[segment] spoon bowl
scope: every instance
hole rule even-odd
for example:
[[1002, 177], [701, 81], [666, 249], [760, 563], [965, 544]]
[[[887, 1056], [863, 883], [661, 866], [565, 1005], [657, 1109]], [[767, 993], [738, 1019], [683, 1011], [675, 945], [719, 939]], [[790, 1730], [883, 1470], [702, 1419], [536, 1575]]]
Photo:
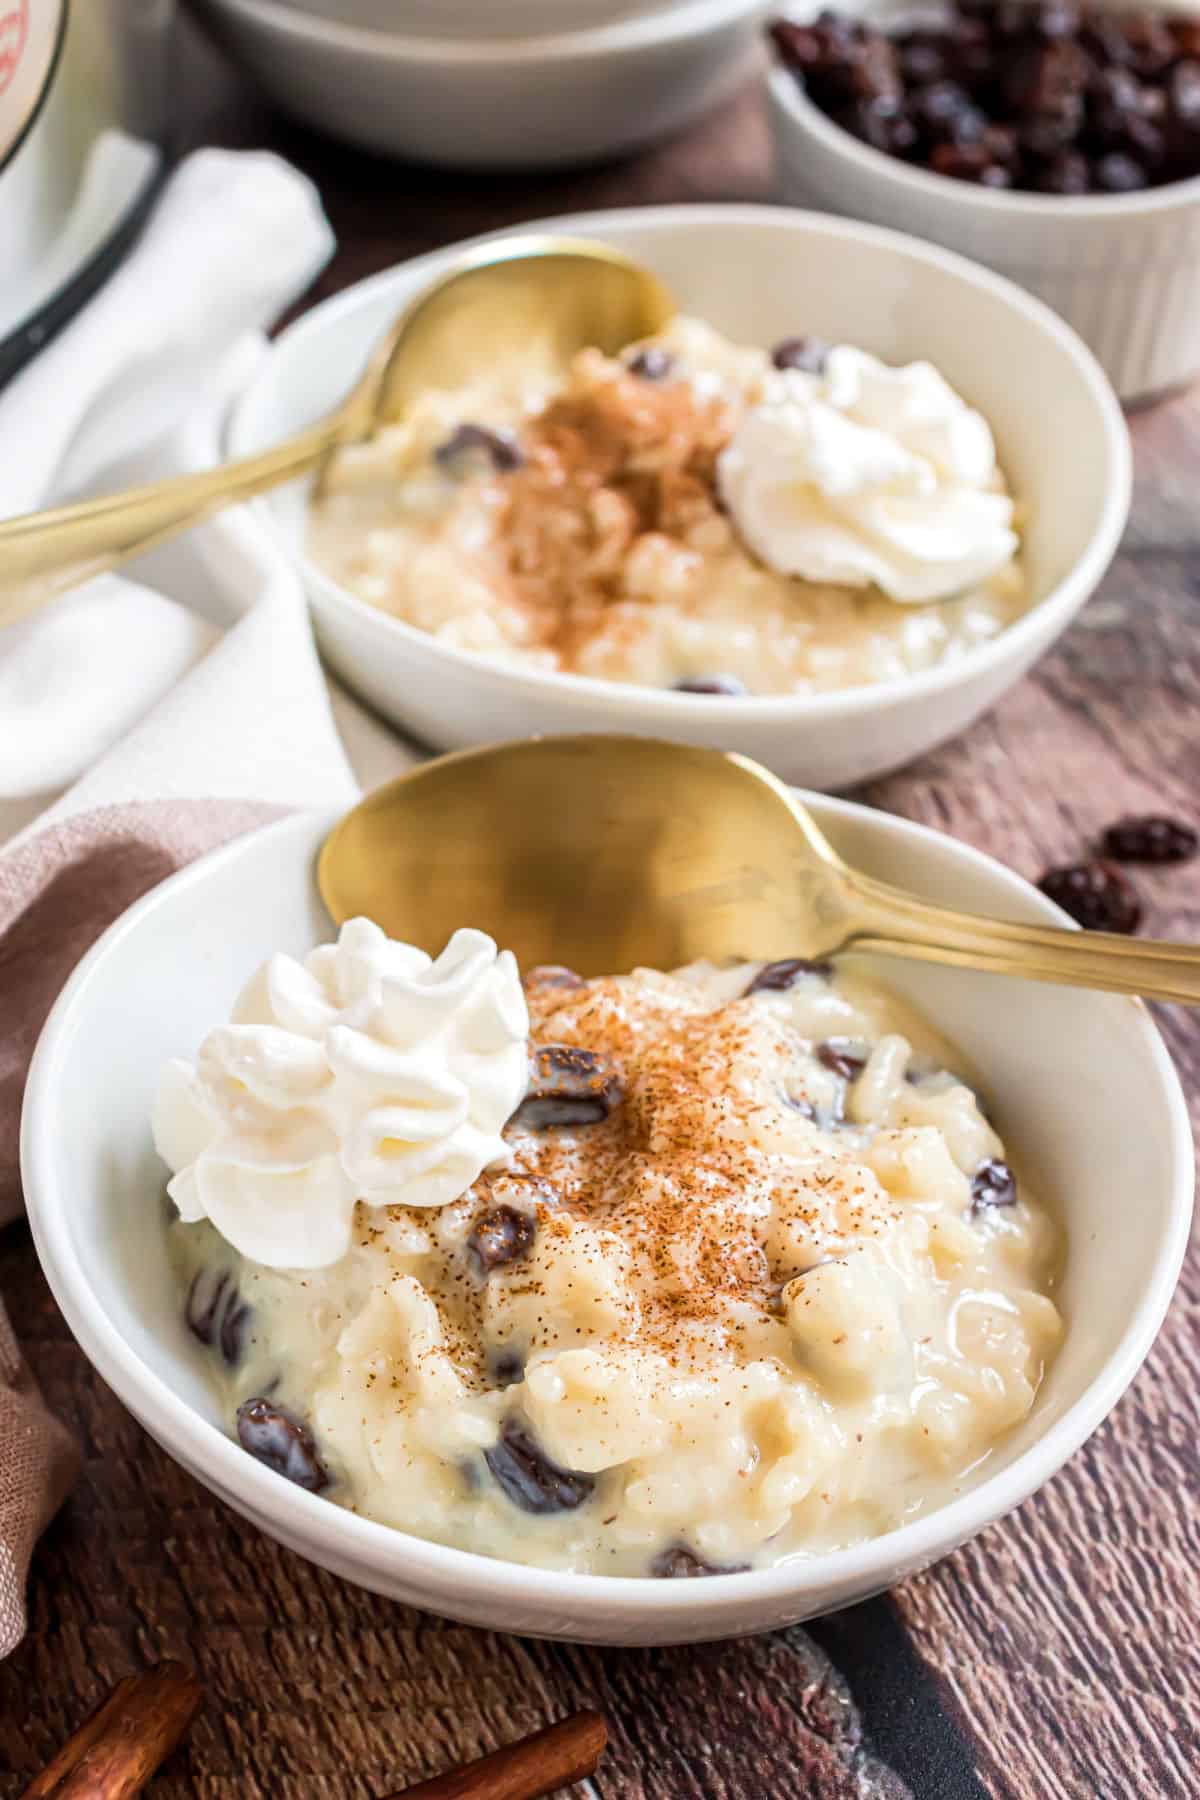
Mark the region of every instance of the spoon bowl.
[[347, 815], [326, 841], [318, 866], [322, 895], [336, 923], [363, 912], [392, 935], [436, 953], [456, 926], [474, 924], [514, 951], [521, 966], [563, 962], [587, 977], [645, 966], [669, 969], [701, 957], [814, 954], [826, 948], [813, 934], [826, 856], [841, 866], [811, 819], [812, 845], [800, 830], [789, 791], [758, 765], [734, 755], [636, 737], [587, 735], [526, 740], [441, 757], [378, 789]]
[[266, 451], [199, 474], [180, 476], [111, 495], [0, 522], [0, 626], [14, 621], [73, 586], [141, 553], [226, 506], [245, 501], [324, 463], [336, 448], [365, 439], [401, 415], [422, 389], [464, 386], [501, 358], [535, 369], [562, 367], [576, 351], [592, 345], [609, 354], [661, 329], [677, 309], [664, 283], [630, 257], [607, 245], [566, 236], [532, 234], [480, 244], [457, 260], [401, 311], [381, 337], [356, 383], [331, 413]]
[[363, 913], [394, 936], [436, 953], [456, 927], [474, 925], [513, 950], [522, 966], [563, 962], [587, 977], [646, 966], [668, 970], [702, 958], [823, 959], [850, 948], [1163, 999], [1200, 1004], [1200, 948], [1006, 922], [934, 905], [852, 869], [838, 856], [800, 798], [762, 766], [740, 755], [638, 737], [584, 735], [527, 739], [438, 758], [374, 792], [341, 821], [322, 847], [318, 875], [323, 899], [336, 923]]

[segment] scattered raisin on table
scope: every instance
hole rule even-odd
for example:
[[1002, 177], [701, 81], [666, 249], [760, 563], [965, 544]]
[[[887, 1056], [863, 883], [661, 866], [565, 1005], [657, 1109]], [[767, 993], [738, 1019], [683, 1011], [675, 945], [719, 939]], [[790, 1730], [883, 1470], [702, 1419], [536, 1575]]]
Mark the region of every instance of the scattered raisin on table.
[[1127, 878], [1111, 864], [1096, 860], [1049, 868], [1038, 881], [1038, 888], [1086, 929], [1130, 934], [1136, 931], [1143, 915], [1141, 903]]
[[1106, 829], [1101, 840], [1101, 847], [1105, 855], [1122, 862], [1171, 863], [1186, 861], [1195, 854], [1200, 843], [1200, 835], [1192, 826], [1164, 816], [1150, 815], [1123, 818]]

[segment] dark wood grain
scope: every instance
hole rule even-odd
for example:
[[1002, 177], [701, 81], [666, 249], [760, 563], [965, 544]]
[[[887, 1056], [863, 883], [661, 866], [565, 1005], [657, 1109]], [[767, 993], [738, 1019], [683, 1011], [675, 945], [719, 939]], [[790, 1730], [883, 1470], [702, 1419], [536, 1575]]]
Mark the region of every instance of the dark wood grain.
[[[814, 1626], [748, 1642], [657, 1652], [596, 1651], [497, 1637], [418, 1614], [360, 1592], [302, 1562], [223, 1509], [149, 1441], [90, 1370], [52, 1305], [23, 1226], [0, 1236], [0, 1284], [49, 1400], [85, 1446], [82, 1481], [36, 1558], [29, 1639], [0, 1669], [0, 1795], [15, 1794], [117, 1677], [153, 1658], [176, 1655], [200, 1672], [210, 1699], [189, 1740], [153, 1789], [166, 1800], [369, 1800], [588, 1705], [608, 1715], [614, 1736], [591, 1800], [837, 1800], [914, 1793], [921, 1800], [966, 1800], [985, 1792], [1021, 1800], [1166, 1800], [1200, 1793], [1200, 1457], [1200, 1263], [1195, 1255], [1151, 1359], [1111, 1419], [1056, 1480], [1012, 1518], [892, 1596]], [[1072, 854], [1118, 812], [1153, 806], [1200, 818], [1200, 391], [1135, 420], [1138, 478], [1134, 520], [1120, 560], [1080, 622], [1039, 669], [968, 735], [864, 796], [949, 831], [1031, 875]], [[746, 94], [689, 137], [621, 166], [542, 179], [460, 178], [391, 167], [329, 145], [273, 118], [193, 48], [184, 125], [190, 140], [274, 146], [318, 179], [342, 244], [318, 293], [464, 233], [568, 208], [670, 200], [766, 197], [766, 141], [759, 99]], [[1200, 865], [1139, 875], [1154, 931], [1200, 938]], [[1193, 1095], [1200, 1095], [1200, 1020], [1167, 1008], [1161, 1021]]]

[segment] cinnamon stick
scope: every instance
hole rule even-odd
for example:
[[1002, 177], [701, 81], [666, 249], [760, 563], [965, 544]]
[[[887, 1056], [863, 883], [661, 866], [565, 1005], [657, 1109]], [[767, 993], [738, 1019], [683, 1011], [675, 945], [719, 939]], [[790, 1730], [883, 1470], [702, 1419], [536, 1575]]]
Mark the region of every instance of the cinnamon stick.
[[594, 1773], [606, 1746], [608, 1730], [602, 1717], [594, 1711], [584, 1711], [474, 1762], [390, 1796], [387, 1800], [538, 1800]]
[[124, 1678], [26, 1790], [21, 1800], [127, 1800], [136, 1795], [177, 1745], [201, 1706], [204, 1691], [189, 1670], [177, 1662], [163, 1661], [141, 1675]]

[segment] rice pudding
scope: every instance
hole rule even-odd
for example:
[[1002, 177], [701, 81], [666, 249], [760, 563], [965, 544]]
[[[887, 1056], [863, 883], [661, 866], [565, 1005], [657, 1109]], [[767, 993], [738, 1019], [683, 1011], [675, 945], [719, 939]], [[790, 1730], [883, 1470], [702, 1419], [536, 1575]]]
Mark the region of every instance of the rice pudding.
[[227, 1429], [273, 1469], [342, 1505], [413, 1534], [534, 1566], [627, 1576], [718, 1574], [857, 1543], [947, 1501], [1030, 1408], [1063, 1328], [1053, 1297], [1061, 1251], [1051, 1219], [988, 1121], [956, 1053], [884, 988], [854, 972], [801, 962], [704, 966], [583, 981], [566, 969], [517, 970], [482, 933], [459, 932], [435, 962], [358, 919], [306, 962], [275, 956], [191, 1063], [168, 1066], [154, 1126], [179, 1218], [170, 1228], [188, 1326], [201, 1343]]
[[313, 561], [352, 593], [448, 645], [527, 669], [714, 694], [809, 694], [895, 679], [956, 658], [1004, 628], [1027, 604], [1015, 517], [988, 427], [928, 362], [895, 369], [855, 348], [792, 339], [770, 351], [732, 344], [701, 321], [683, 318], [618, 359], [587, 349], [566, 370], [500, 368], [466, 391], [426, 391], [402, 422], [334, 455], [309, 515], [307, 546]]

